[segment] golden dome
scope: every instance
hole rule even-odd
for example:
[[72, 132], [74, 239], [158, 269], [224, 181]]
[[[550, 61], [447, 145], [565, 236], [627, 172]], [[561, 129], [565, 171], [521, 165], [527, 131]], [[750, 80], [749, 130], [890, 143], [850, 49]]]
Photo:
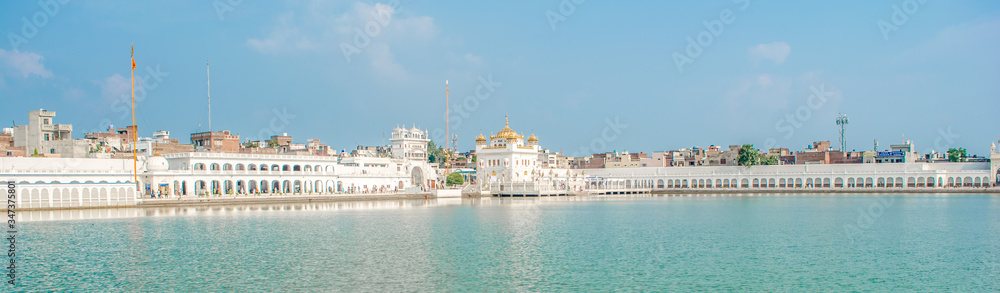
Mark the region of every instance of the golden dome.
[[479, 135], [476, 139], [477, 142], [485, 142], [486, 140], [486, 138], [481, 134], [479, 134]]
[[509, 127], [509, 118], [505, 123], [505, 127], [501, 130], [495, 135], [491, 136], [491, 138], [496, 138], [513, 139], [522, 138], [523, 140], [523, 136], [519, 136], [516, 132]]
[[538, 139], [533, 133], [528, 139], [529, 142], [538, 142]]

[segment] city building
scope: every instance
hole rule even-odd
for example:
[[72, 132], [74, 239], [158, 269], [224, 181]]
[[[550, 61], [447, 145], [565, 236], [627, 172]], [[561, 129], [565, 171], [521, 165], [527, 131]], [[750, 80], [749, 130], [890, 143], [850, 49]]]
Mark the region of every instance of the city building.
[[222, 131], [214, 131], [194, 133], [190, 134], [190, 140], [194, 146], [195, 151], [222, 152], [236, 153], [239, 152], [241, 147], [240, 142], [239, 135], [233, 135], [227, 130]]
[[86, 140], [72, 140], [72, 124], [54, 124], [55, 111], [40, 110], [28, 112], [28, 124], [13, 126], [14, 148], [24, 148], [27, 155], [37, 155], [49, 157], [80, 158], [87, 158], [90, 150], [90, 142]]

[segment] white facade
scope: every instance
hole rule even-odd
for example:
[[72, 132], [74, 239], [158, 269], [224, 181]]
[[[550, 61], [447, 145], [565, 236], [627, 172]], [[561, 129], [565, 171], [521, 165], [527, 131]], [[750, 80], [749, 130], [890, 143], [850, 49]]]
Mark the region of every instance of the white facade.
[[991, 176], [990, 163], [909, 163], [887, 164], [829, 164], [754, 166], [749, 168], [740, 166], [711, 166], [611, 169], [587, 169], [589, 189], [613, 188], [648, 188], [652, 189], [691, 188], [833, 188], [845, 189], [921, 187], [926, 188], [957, 187], [988, 187], [996, 184], [996, 179]]
[[523, 134], [518, 134], [508, 126], [510, 121], [506, 121], [505, 127], [495, 134], [490, 136], [489, 141], [481, 135], [476, 139], [476, 175], [478, 187], [483, 191], [496, 195], [528, 195], [565, 194], [572, 190], [577, 190], [582, 187], [584, 171], [544, 167], [539, 158], [542, 150], [538, 143], [538, 138], [532, 134], [526, 141]]
[[134, 182], [133, 165], [131, 160], [115, 159], [4, 157], [0, 157], [0, 177], [8, 183], [8, 188], [14, 188], [16, 195], [15, 202], [18, 209], [36, 209], [123, 206], [134, 205], [138, 194], [137, 186]]

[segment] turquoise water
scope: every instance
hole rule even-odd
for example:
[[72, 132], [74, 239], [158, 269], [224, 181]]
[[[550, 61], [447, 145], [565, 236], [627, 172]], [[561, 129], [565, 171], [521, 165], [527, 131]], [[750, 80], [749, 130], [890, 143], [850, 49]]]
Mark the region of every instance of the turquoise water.
[[[20, 222], [16, 291], [296, 291], [677, 291], [706, 290], [775, 291], [1000, 291], [1000, 195], [782, 195], [778, 196], [708, 196], [581, 197], [534, 199], [480, 199], [233, 206], [229, 207], [132, 209], [121, 218], [99, 216], [89, 219]], [[23, 215], [43, 219], [51, 214]], [[74, 213], [67, 218], [92, 218]]]

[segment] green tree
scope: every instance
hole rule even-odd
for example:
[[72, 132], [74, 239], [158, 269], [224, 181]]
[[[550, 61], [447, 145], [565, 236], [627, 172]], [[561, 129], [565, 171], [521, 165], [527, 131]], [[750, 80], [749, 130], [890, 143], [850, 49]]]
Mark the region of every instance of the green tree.
[[427, 146], [428, 162], [431, 163], [437, 163], [439, 164], [444, 163], [447, 157], [443, 149], [439, 147], [432, 141], [430, 141]]
[[34, 148], [33, 155], [31, 156], [35, 157], [38, 157], [39, 155], [37, 148], [35, 150]]
[[473, 155], [471, 161], [473, 163], [477, 162], [477, 155]]
[[257, 148], [259, 147], [259, 143], [258, 142], [250, 141], [249, 140], [244, 144], [244, 148]]
[[760, 159], [760, 163], [763, 165], [777, 165], [778, 163], [777, 156], [775, 155], [765, 155]]
[[738, 164], [747, 167], [760, 164], [760, 155], [758, 151], [754, 148], [752, 144], [744, 144], [741, 148], [738, 155]]
[[450, 174], [449, 174], [446, 179], [446, 185], [450, 186], [455, 185], [459, 185], [464, 184], [464, 179], [461, 174], [457, 173], [458, 172], [454, 172]]
[[276, 139], [271, 139], [267, 141], [267, 147], [270, 148], [278, 147], [279, 145]]
[[948, 158], [950, 162], [962, 162], [966, 161], [967, 154], [966, 153], [966, 149], [962, 148], [950, 148], [947, 152]]

